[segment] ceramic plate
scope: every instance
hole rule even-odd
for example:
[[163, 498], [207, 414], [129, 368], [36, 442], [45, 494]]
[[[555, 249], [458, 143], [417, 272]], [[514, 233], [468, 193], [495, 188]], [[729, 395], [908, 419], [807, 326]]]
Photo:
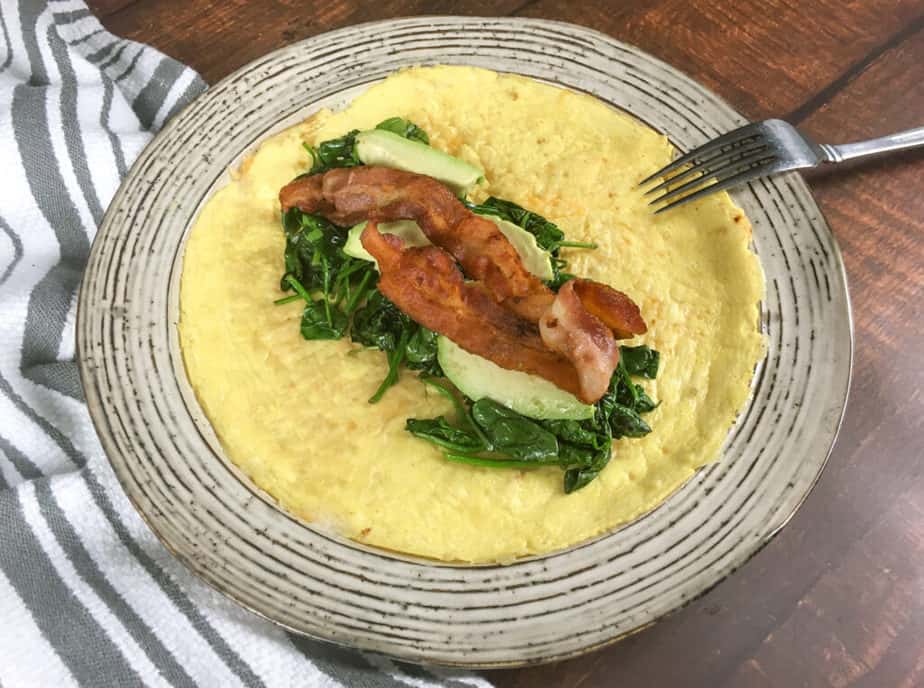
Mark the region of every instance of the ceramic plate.
[[260, 58], [218, 83], [171, 121], [140, 156], [114, 198], [94, 243], [79, 299], [78, 348], [87, 401], [103, 445], [128, 496], [164, 544], [198, 576], [245, 607], [296, 632], [417, 662], [493, 667], [558, 660], [590, 650], [639, 629], [696, 598], [749, 559], [787, 522], [815, 483], [834, 440], [847, 397], [852, 357], [852, 326], [843, 266], [836, 242], [801, 178], [793, 174], [759, 181], [732, 194], [754, 223], [754, 246], [767, 276], [767, 294], [760, 319], [770, 350], [754, 377], [752, 398], [728, 438], [721, 461], [701, 471], [655, 511], [621, 529], [569, 550], [504, 566], [458, 567], [394, 556], [322, 533], [287, 515], [228, 462], [188, 384], [177, 342], [178, 290], [185, 236], [200, 205], [225, 179], [226, 171], [261, 140], [323, 107], [341, 107], [370, 84], [403, 66], [439, 63], [474, 65], [533, 77], [596, 96], [665, 132], [679, 149], [688, 150], [746, 121], [716, 96], [662, 62], [597, 32], [561, 23], [519, 19], [415, 18], [356, 26], [315, 37]]

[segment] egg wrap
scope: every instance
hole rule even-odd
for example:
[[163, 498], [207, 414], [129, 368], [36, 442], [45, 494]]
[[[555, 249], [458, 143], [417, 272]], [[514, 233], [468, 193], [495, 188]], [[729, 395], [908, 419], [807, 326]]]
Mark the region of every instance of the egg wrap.
[[[748, 398], [753, 371], [765, 352], [758, 314], [765, 283], [758, 259], [750, 249], [751, 224], [725, 192], [655, 216], [638, 187], [639, 181], [671, 160], [673, 150], [666, 137], [622, 111], [592, 97], [517, 76], [468, 67], [438, 66], [406, 69], [369, 88], [341, 112], [322, 111], [263, 142], [203, 206], [188, 235], [181, 279], [179, 336], [188, 378], [228, 457], [285, 510], [319, 528], [377, 547], [443, 561], [489, 563], [555, 551], [604, 533], [655, 508], [705, 464], [717, 460], [725, 437]], [[407, 118], [428, 132], [431, 145], [483, 168], [485, 180], [469, 197], [478, 202], [491, 195], [513, 201], [557, 223], [570, 241], [595, 242], [597, 250], [562, 248], [570, 273], [606, 283], [628, 294], [639, 306], [649, 332], [625, 344], [646, 344], [662, 354], [659, 376], [642, 384], [660, 406], [644, 417], [653, 429], [647, 437], [615, 440], [612, 459], [598, 479], [573, 494], [564, 494], [559, 468], [493, 470], [445, 461], [438, 449], [405, 431], [405, 420], [452, 413], [449, 403], [406, 370], [378, 404], [367, 403], [387, 372], [386, 354], [342, 341], [305, 341], [298, 332], [303, 303], [272, 304], [279, 297], [285, 239], [280, 223], [279, 188], [312, 165], [303, 143], [314, 145], [395, 116]]]

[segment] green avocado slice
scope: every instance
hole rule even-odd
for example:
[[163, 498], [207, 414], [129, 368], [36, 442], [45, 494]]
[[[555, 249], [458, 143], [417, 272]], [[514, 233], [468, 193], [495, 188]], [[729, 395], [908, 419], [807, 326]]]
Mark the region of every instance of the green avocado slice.
[[483, 171], [471, 164], [418, 141], [410, 140], [386, 130], [373, 129], [357, 133], [355, 141], [355, 153], [364, 164], [380, 166], [412, 172], [432, 177], [442, 182], [451, 188], [460, 196], [466, 195], [483, 177]]
[[559, 388], [546, 379], [525, 373], [502, 368], [486, 358], [467, 352], [445, 336], [439, 336], [437, 340], [438, 361], [446, 376], [463, 394], [476, 401], [483, 398], [489, 398], [525, 416], [536, 419], [563, 419], [580, 420], [593, 417], [596, 407], [584, 403], [571, 394]]

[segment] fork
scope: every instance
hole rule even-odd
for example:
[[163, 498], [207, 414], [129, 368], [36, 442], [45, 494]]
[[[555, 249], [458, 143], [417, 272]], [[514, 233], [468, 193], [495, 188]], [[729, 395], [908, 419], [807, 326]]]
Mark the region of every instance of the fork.
[[836, 163], [892, 151], [904, 150], [924, 146], [924, 126], [871, 140], [839, 145], [817, 144], [786, 122], [778, 119], [770, 119], [744, 126], [720, 136], [680, 157], [640, 182], [639, 186], [643, 187], [660, 178], [661, 182], [644, 193], [648, 195], [664, 192], [650, 201], [649, 205], [666, 204], [656, 210], [656, 214], [757, 178], [791, 170], [811, 168], [827, 163]]

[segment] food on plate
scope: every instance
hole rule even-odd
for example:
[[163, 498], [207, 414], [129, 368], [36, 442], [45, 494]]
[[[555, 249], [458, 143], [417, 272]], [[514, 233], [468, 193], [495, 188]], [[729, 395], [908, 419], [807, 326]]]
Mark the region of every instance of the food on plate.
[[[592, 404], [606, 392], [619, 357], [613, 332], [628, 338], [647, 330], [636, 305], [625, 295], [603, 284], [577, 278], [561, 286], [558, 294], [528, 270], [520, 254], [496, 223], [471, 211], [443, 184], [429, 176], [382, 167], [366, 166], [300, 176], [280, 190], [280, 203], [284, 214], [296, 210], [346, 226], [367, 219], [359, 243], [376, 263], [379, 290], [406, 315], [418, 323], [463, 345], [465, 349], [509, 369], [539, 375]], [[378, 231], [378, 221], [413, 221], [433, 246], [406, 246], [403, 237]], [[594, 312], [585, 307], [579, 294], [586, 294]]]
[[757, 324], [763, 281], [746, 218], [724, 193], [655, 218], [634, 186], [671, 156], [664, 136], [593, 98], [519, 77], [472, 68], [440, 66], [405, 70], [372, 87], [341, 112], [324, 111], [262, 143], [200, 211], [186, 245], [181, 290], [180, 340], [190, 381], [229, 458], [287, 510], [321, 528], [382, 548], [450, 561], [491, 562], [552, 551], [604, 532], [653, 508], [704, 464], [717, 458], [722, 441], [747, 397], [751, 375], [764, 350]]

